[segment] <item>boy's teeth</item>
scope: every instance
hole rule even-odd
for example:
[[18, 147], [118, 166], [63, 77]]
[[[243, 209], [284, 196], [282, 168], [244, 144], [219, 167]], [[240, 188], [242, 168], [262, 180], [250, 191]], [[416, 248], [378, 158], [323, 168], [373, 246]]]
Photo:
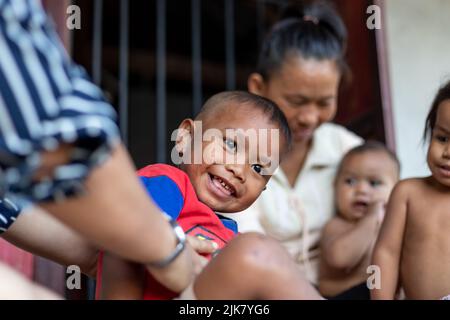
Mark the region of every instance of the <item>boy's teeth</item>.
[[229, 191], [231, 190], [230, 186], [227, 185], [223, 180], [218, 177], [215, 177], [215, 178], [225, 189]]

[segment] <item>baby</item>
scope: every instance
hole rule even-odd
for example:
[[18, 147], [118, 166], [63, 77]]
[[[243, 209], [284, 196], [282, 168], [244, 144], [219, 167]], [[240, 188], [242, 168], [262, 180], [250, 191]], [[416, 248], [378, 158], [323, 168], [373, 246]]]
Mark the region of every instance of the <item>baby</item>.
[[370, 299], [370, 293], [366, 284], [367, 276], [366, 269], [370, 264], [372, 252], [384, 214], [384, 207], [395, 184], [399, 178], [399, 163], [395, 155], [379, 142], [369, 141], [350, 150], [342, 160], [336, 176], [335, 185], [336, 211], [337, 215], [325, 226], [321, 241], [321, 250], [322, 254], [319, 275], [319, 292], [326, 297], [338, 299]]

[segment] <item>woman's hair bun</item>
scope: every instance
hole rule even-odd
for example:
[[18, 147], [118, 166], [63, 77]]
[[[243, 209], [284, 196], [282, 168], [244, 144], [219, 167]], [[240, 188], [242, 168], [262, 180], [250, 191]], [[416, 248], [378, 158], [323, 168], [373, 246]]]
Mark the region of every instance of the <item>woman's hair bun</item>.
[[331, 2], [323, 0], [317, 1], [303, 1], [289, 4], [282, 8], [279, 19], [279, 23], [285, 20], [291, 21], [295, 20], [308, 23], [309, 22], [319, 27], [328, 29], [336, 38], [341, 44], [344, 49], [346, 47], [347, 37], [347, 31], [346, 27], [335, 7]]

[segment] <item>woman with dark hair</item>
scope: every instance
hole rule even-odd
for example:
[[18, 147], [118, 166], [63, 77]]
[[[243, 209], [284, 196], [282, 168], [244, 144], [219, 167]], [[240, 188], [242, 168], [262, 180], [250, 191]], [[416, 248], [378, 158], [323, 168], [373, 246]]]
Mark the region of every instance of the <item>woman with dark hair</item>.
[[345, 58], [347, 32], [342, 20], [333, 8], [326, 2], [316, 2], [306, 6], [287, 9], [279, 22], [275, 24], [264, 40], [260, 53], [257, 70], [248, 77], [248, 90], [272, 100], [278, 104], [288, 120], [293, 139], [292, 148], [281, 164], [280, 168], [256, 203], [243, 214], [232, 216], [238, 221], [241, 232], [252, 231], [259, 231], [278, 239], [285, 246], [305, 272], [311, 282], [316, 283], [317, 277], [318, 250], [321, 230], [334, 213], [333, 182], [337, 166], [342, 156], [351, 148], [362, 143], [362, 139], [341, 126], [330, 123], [336, 115], [339, 85], [347, 69]]

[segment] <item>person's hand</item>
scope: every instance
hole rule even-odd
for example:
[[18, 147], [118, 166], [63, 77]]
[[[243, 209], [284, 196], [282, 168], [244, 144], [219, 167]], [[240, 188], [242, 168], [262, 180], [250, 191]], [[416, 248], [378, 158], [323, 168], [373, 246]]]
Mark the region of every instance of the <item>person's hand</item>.
[[[149, 272], [153, 275], [155, 279], [174, 292], [182, 292], [192, 281], [208, 262], [206, 258], [200, 255], [201, 253], [205, 254], [212, 253], [217, 249], [217, 245], [212, 243], [212, 241], [202, 240], [191, 236], [187, 236], [187, 240], [186, 247], [180, 255], [170, 264], [164, 268], [147, 267]], [[180, 270], [186, 270], [189, 269], [189, 279], [182, 276], [187, 272], [180, 272]]]
[[203, 240], [193, 236], [187, 236], [188, 248], [190, 250], [192, 250], [192, 255], [194, 270], [194, 275], [198, 275], [201, 272], [208, 262], [208, 259], [200, 254], [212, 254], [217, 250], [218, 246], [215, 242], [208, 240]]
[[194, 253], [188, 243], [185, 248], [175, 260], [165, 267], [159, 268], [146, 265], [147, 269], [152, 275], [156, 280], [172, 291], [178, 293], [183, 291], [191, 283], [194, 276], [193, 264], [194, 258]]

